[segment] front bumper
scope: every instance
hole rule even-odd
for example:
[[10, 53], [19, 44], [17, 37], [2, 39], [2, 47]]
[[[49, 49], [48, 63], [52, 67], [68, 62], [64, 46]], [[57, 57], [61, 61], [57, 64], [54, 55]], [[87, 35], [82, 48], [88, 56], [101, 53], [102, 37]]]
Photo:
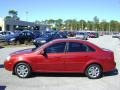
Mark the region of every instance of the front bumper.
[[13, 66], [11, 62], [9, 61], [5, 61], [4, 64], [4, 68], [9, 71], [12, 71], [13, 70]]

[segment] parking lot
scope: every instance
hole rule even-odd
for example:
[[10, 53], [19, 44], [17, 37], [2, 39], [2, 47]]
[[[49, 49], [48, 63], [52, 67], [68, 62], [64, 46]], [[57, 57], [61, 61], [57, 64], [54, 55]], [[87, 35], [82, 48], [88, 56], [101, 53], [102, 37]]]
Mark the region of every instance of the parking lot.
[[101, 36], [98, 38], [91, 38], [87, 41], [89, 41], [101, 47], [102, 48], [106, 48], [111, 50], [114, 51], [115, 60], [117, 64], [117, 67], [118, 73], [116, 72], [106, 73], [103, 78], [93, 80], [89, 79], [83, 75], [81, 74], [45, 74], [44, 73], [40, 74], [41, 73], [33, 75], [31, 78], [24, 79], [18, 78], [18, 77], [11, 74], [11, 72], [5, 70], [3, 66], [4, 61], [7, 56], [12, 52], [26, 48], [30, 48], [34, 46], [29, 46], [25, 47], [25, 46], [20, 47], [20, 46], [13, 47], [8, 47], [4, 48], [4, 47], [0, 49], [0, 90], [57, 90], [89, 90], [87, 89], [94, 90], [120, 90], [120, 73], [119, 75], [120, 69], [120, 40], [116, 38], [112, 38], [112, 36], [110, 35], [103, 35], [105, 36]]

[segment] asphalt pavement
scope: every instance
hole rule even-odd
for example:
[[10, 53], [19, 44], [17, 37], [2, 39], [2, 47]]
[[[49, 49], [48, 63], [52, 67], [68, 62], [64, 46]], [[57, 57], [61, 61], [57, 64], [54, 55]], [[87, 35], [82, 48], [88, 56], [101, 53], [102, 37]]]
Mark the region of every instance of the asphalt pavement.
[[89, 79], [82, 74], [63, 74], [41, 73], [34, 74], [31, 78], [23, 79], [19, 78], [16, 76], [11, 74], [11, 72], [5, 70], [3, 65], [4, 61], [8, 55], [12, 52], [23, 49], [27, 48], [31, 48], [31, 46], [23, 47], [14, 47], [0, 48], [0, 90], [120, 90], [120, 73], [119, 75], [120, 69], [120, 40], [112, 37], [111, 35], [104, 35], [106, 36], [101, 36], [98, 38], [94, 38], [87, 40], [101, 47], [102, 48], [106, 48], [111, 50], [114, 51], [115, 60], [117, 64], [117, 69], [116, 71], [104, 74], [104, 75], [102, 78], [93, 80]]

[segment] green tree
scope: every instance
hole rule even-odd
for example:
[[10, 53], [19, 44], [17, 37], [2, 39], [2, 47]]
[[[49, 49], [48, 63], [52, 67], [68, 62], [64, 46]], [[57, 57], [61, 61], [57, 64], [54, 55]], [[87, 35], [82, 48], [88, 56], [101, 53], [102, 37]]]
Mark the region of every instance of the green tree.
[[72, 30], [77, 30], [78, 29], [77, 26], [78, 28], [78, 24], [77, 20], [73, 19], [72, 22]]
[[17, 14], [17, 11], [13, 10], [9, 10], [9, 15], [13, 17], [17, 16], [18, 12]]
[[110, 22], [110, 31], [119, 31], [119, 25], [118, 21], [112, 20]]
[[67, 30], [73, 30], [72, 27], [72, 21], [73, 20], [69, 19], [65, 21], [64, 21], [66, 29]]
[[57, 29], [61, 30], [63, 27], [63, 20], [61, 19], [57, 19], [59, 20], [55, 20], [55, 25], [56, 29]]
[[18, 13], [16, 10], [9, 10], [9, 12], [8, 12], [11, 17], [16, 20], [20, 20], [19, 19], [18, 15], [17, 17]]
[[11, 20], [19, 20], [21, 19], [17, 16], [18, 14], [18, 12], [14, 10], [9, 10], [8, 12], [9, 16], [7, 16], [6, 15], [5, 20], [13, 19]]
[[106, 31], [109, 30], [109, 24], [110, 23], [106, 22], [106, 20], [102, 20], [102, 23], [101, 21], [99, 25], [100, 27], [101, 32], [102, 31]]
[[7, 16], [6, 15], [5, 20], [10, 20], [12, 17], [11, 16]]
[[93, 28], [93, 22], [92, 21], [88, 21], [87, 24], [87, 30], [92, 30]]
[[55, 22], [55, 20], [51, 19], [45, 21], [49, 24], [54, 24]]
[[79, 29], [81, 30], [85, 30], [86, 26], [86, 21], [84, 20], [80, 20], [79, 23]]
[[118, 22], [118, 30], [120, 33], [120, 22]]
[[36, 19], [35, 24], [41, 24], [42, 22], [41, 23], [38, 19], [37, 21]]

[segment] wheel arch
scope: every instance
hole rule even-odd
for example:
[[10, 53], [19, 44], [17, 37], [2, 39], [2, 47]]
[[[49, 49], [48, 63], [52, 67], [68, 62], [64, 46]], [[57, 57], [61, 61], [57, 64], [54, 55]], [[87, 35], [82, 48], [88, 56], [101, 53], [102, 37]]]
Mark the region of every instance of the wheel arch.
[[88, 67], [93, 64], [99, 65], [103, 73], [103, 68], [101, 64], [98, 62], [92, 62], [88, 63], [84, 68], [84, 71], [83, 72], [85, 73]]
[[24, 63], [28, 65], [30, 68], [32, 72], [32, 68], [30, 63], [26, 61], [19, 61], [15, 63], [13, 67], [13, 74], [15, 74], [15, 69], [16, 65], [20, 63]]

